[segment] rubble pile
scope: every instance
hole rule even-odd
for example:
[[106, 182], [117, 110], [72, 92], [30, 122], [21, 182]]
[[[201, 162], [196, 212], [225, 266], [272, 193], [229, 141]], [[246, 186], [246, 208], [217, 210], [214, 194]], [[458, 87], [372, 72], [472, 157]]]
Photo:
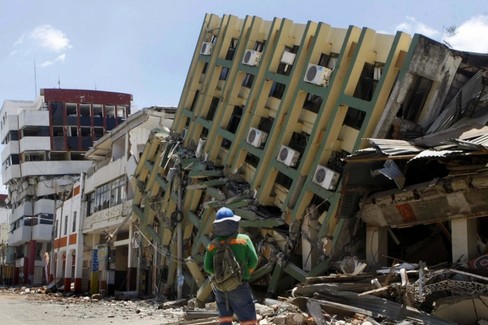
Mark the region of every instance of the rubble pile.
[[[275, 299], [256, 296], [256, 308], [260, 325], [289, 325], [296, 324], [311, 325], [346, 324], [436, 324], [440, 325], [461, 324], [484, 324], [488, 318], [488, 279], [486, 270], [471, 268], [467, 265], [446, 268], [430, 269], [422, 262], [417, 264], [397, 263], [388, 268], [382, 268], [373, 273], [364, 272], [365, 264], [349, 257], [340, 262], [344, 272], [323, 276], [307, 277], [305, 281], [297, 285], [290, 291], [288, 296], [279, 296]], [[164, 319], [168, 324], [193, 325], [218, 325], [218, 314], [215, 302], [209, 302], [201, 307], [196, 298], [167, 301], [165, 297], [144, 299], [128, 295], [119, 295], [115, 297], [85, 296], [72, 293], [50, 292], [45, 287], [35, 288], [0, 288], [0, 294], [13, 294], [28, 295], [33, 301], [70, 305], [103, 305], [106, 317], [147, 317]]]

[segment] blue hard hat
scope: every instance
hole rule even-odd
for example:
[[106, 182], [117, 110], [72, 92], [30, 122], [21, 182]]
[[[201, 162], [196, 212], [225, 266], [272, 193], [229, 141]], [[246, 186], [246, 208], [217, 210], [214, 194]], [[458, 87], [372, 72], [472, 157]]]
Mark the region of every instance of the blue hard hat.
[[235, 215], [233, 211], [230, 209], [226, 207], [223, 207], [219, 209], [216, 214], [214, 223], [216, 223], [226, 221], [232, 221], [239, 222], [241, 218], [240, 216]]

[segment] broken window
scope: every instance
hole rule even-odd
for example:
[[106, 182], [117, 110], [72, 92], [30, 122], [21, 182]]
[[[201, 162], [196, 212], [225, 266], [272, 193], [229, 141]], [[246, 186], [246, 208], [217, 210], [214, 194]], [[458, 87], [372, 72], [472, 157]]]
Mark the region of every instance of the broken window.
[[379, 76], [377, 71], [375, 75], [375, 65], [367, 63], [365, 63], [358, 82], [353, 96], [367, 101], [371, 101], [375, 90], [377, 86], [378, 79], [374, 78]]
[[351, 127], [355, 129], [360, 130], [363, 124], [365, 117], [366, 113], [365, 112], [355, 108], [351, 107], [349, 107], [345, 118], [343, 124]]
[[317, 113], [319, 112], [321, 106], [323, 101], [322, 97], [319, 96], [314, 94], [309, 93], [308, 92], [303, 105], [303, 108], [312, 112]]
[[207, 114], [206, 119], [206, 120], [211, 121], [212, 121], [215, 115], [219, 102], [220, 101], [218, 97], [213, 97]]
[[429, 79], [419, 76], [415, 76], [414, 80], [404, 101], [402, 104], [397, 116], [401, 118], [409, 121], [416, 122], [420, 116], [424, 105], [431, 89], [433, 81]]
[[276, 99], [281, 99], [283, 96], [284, 92], [286, 88], [286, 85], [281, 83], [275, 82], [273, 82], [269, 95], [271, 97], [278, 98]]
[[229, 47], [227, 51], [225, 59], [229, 61], [232, 61], [235, 54], [235, 53], [237, 46], [238, 41], [236, 38], [232, 38], [230, 42]]

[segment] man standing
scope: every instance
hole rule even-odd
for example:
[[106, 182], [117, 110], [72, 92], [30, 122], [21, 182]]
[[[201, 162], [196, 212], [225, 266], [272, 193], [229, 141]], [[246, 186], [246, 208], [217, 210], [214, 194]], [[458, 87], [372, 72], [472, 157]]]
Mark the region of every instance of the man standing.
[[219, 324], [224, 325], [231, 325], [234, 313], [239, 320], [241, 325], [253, 325], [257, 324], [255, 306], [251, 290], [248, 282], [251, 274], [258, 262], [258, 258], [253, 244], [248, 235], [238, 233], [240, 216], [235, 215], [231, 209], [223, 207], [217, 211], [213, 225], [216, 238], [208, 245], [204, 261], [204, 270], [212, 276], [214, 272], [213, 258], [218, 247], [214, 242], [215, 240], [222, 244], [228, 241], [242, 272], [242, 284], [232, 291], [223, 292], [215, 288], [213, 288], [219, 313]]

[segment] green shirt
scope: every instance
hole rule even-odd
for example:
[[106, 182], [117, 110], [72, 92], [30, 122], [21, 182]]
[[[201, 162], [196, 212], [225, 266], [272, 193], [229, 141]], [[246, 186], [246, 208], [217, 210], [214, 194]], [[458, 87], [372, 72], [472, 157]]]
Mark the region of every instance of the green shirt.
[[[258, 259], [254, 246], [251, 240], [248, 235], [242, 234], [231, 236], [230, 245], [233, 252], [237, 261], [241, 266], [243, 275], [242, 276], [244, 281], [248, 281], [251, 274], [254, 270], [257, 265]], [[214, 274], [213, 259], [217, 246], [211, 242], [208, 246], [207, 249], [204, 260], [204, 267], [205, 271], [209, 274]], [[228, 237], [219, 236], [215, 238], [223, 243]]]

